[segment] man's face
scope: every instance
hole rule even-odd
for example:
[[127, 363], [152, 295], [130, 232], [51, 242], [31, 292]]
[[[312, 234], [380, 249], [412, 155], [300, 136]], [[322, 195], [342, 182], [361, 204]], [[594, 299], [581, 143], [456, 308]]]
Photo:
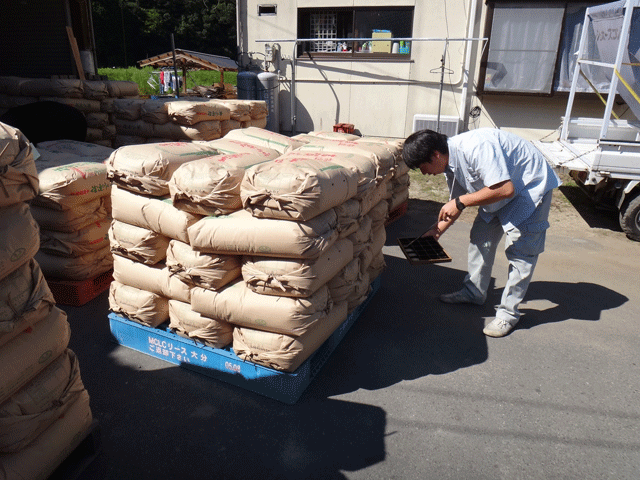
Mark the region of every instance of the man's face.
[[420, 170], [423, 175], [436, 175], [444, 173], [448, 162], [447, 158], [438, 151], [435, 151], [431, 158], [431, 162], [425, 162], [419, 165]]

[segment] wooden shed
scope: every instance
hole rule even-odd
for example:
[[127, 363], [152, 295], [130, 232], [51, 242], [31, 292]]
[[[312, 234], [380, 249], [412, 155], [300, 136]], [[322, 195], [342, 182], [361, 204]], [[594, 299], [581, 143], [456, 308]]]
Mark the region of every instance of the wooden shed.
[[[186, 75], [188, 70], [215, 70], [220, 72], [221, 79], [221, 83], [224, 83], [224, 71], [238, 71], [238, 65], [236, 61], [228, 57], [221, 56], [180, 49], [175, 49], [175, 69], [182, 72], [184, 93], [186, 90]], [[159, 55], [142, 60], [137, 62], [140, 67], [150, 66], [154, 68], [174, 68], [174, 52], [170, 51]]]

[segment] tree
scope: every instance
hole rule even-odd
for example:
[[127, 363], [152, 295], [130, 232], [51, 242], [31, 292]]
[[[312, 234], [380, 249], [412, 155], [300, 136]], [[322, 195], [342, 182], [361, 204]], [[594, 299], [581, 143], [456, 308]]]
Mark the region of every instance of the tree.
[[125, 67], [135, 65], [137, 61], [169, 51], [171, 47], [171, 34], [174, 34], [176, 48], [191, 50], [236, 58], [236, 48], [235, 0], [184, 0], [180, 1], [168, 0], [92, 0], [92, 5], [98, 63], [98, 67], [119, 66]]

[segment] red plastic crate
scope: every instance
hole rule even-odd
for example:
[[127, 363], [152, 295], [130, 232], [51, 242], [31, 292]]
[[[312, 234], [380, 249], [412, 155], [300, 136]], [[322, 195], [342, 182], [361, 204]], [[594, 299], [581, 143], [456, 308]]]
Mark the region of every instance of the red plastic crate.
[[389, 213], [389, 217], [386, 223], [386, 225], [388, 225], [399, 218], [406, 214], [408, 206], [408, 201], [405, 201]]
[[333, 131], [336, 132], [352, 134], [354, 133], [355, 127], [353, 124], [343, 123], [338, 123], [333, 126]]
[[113, 280], [113, 270], [109, 270], [90, 279], [75, 281], [53, 278], [46, 278], [49, 287], [55, 299], [58, 304], [73, 306], [80, 306], [85, 304], [90, 301], [109, 288], [110, 284]]

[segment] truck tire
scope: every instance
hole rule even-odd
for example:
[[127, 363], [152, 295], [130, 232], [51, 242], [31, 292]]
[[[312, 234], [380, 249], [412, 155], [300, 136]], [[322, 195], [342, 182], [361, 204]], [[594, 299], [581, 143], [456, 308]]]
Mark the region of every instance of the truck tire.
[[634, 195], [626, 199], [620, 209], [619, 219], [620, 225], [623, 231], [627, 236], [629, 238], [636, 241], [640, 241], [640, 192], [636, 191]]

